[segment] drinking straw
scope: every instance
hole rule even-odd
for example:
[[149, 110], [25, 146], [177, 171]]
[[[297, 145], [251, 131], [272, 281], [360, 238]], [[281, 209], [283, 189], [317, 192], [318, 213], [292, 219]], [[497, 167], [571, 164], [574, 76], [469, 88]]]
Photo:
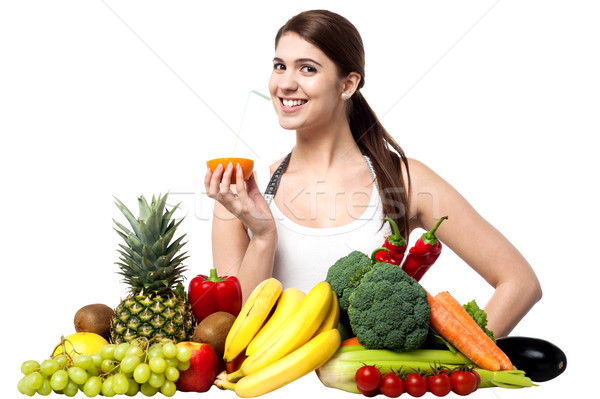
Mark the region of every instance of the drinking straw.
[[241, 133], [242, 128], [244, 123], [246, 112], [251, 95], [254, 94], [268, 101], [270, 101], [270, 97], [264, 94], [259, 92], [256, 90], [250, 90], [248, 93], [247, 99], [245, 103], [241, 120], [240, 125], [238, 130], [233, 152], [234, 156], [238, 155], [237, 154], [237, 148]]

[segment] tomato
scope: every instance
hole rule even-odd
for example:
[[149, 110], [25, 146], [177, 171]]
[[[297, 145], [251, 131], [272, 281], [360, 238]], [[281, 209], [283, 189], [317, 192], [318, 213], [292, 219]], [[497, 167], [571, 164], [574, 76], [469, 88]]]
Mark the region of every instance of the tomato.
[[375, 367], [366, 365], [359, 368], [356, 373], [355, 376], [356, 383], [359, 390], [367, 392], [378, 390], [380, 383], [381, 385], [382, 376], [380, 371]]
[[378, 395], [380, 391], [377, 389], [369, 391], [366, 391], [362, 389], [359, 387], [357, 387], [360, 393], [365, 396], [368, 397], [373, 397]]
[[450, 375], [451, 380], [452, 384], [452, 391], [458, 395], [464, 396], [469, 394], [473, 392], [477, 380], [475, 375], [471, 372], [467, 371], [453, 371]]
[[474, 370], [471, 371], [475, 377], [476, 382], [474, 387], [473, 391], [477, 390], [480, 387], [481, 383], [481, 378], [478, 372]]
[[433, 394], [437, 396], [444, 396], [448, 394], [452, 389], [452, 385], [450, 377], [446, 374], [437, 374], [428, 377], [429, 391]]
[[393, 398], [399, 397], [403, 393], [405, 388], [403, 380], [394, 373], [393, 372], [389, 372], [384, 375], [381, 383], [379, 389], [381, 393], [388, 397]]
[[405, 391], [412, 396], [417, 397], [423, 396], [428, 390], [427, 379], [421, 375], [417, 373], [411, 373], [406, 377], [404, 381], [405, 387]]

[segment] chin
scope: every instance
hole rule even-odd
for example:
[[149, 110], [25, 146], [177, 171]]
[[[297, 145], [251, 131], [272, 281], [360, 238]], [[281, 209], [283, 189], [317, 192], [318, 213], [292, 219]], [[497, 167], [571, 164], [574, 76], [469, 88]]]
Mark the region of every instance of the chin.
[[298, 127], [296, 125], [292, 124], [280, 123], [280, 127], [285, 130], [290, 131], [294, 131], [298, 130]]
[[302, 128], [303, 124], [295, 120], [291, 120], [289, 117], [279, 117], [279, 124], [282, 129], [286, 130], [295, 131]]

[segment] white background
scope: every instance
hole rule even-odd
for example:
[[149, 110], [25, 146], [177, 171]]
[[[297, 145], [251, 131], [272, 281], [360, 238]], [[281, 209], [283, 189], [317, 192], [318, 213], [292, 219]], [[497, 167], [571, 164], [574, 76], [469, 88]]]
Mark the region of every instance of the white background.
[[[293, 133], [280, 130], [269, 102], [249, 93], [250, 89], [266, 93], [276, 31], [288, 18], [305, 9], [328, 8], [349, 18], [363, 35], [367, 54], [365, 97], [410, 157], [422, 160], [450, 182], [520, 249], [536, 270], [545, 295], [512, 334], [544, 338], [562, 347], [570, 362], [564, 375], [539, 387], [516, 391], [492, 389], [478, 391], [473, 398], [540, 398], [586, 392], [599, 355], [594, 320], [598, 313], [592, 294], [598, 282], [597, 190], [599, 165], [594, 135], [599, 134], [600, 78], [598, 7], [594, 1], [404, 1], [390, 8], [391, 2], [317, 1], [287, 2], [27, 1], [12, 1], [0, 5], [0, 131], [2, 135], [1, 175], [2, 342], [7, 351], [1, 366], [5, 393], [14, 397], [21, 361], [46, 358], [61, 335], [73, 333], [73, 314], [82, 305], [99, 302], [114, 306], [127, 293], [116, 272], [118, 238], [111, 219], [124, 220], [112, 201], [114, 195], [136, 210], [136, 196], [171, 192], [171, 205], [181, 201], [182, 231], [188, 234], [188, 278], [210, 270], [210, 201], [202, 194], [206, 159], [233, 152], [238, 131], [243, 139], [234, 152], [254, 158], [260, 168], [276, 160], [293, 146]], [[492, 289], [448, 249], [422, 283], [432, 292], [450, 290], [462, 303], [474, 298], [484, 305]], [[322, 387], [313, 374], [267, 396], [276, 398], [294, 393], [347, 397], [351, 394]], [[213, 388], [205, 397], [236, 397]]]

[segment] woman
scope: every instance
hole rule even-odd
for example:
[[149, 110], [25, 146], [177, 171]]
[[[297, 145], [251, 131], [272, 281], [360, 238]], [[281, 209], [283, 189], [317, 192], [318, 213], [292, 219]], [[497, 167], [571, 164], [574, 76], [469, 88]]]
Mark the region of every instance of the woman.
[[[498, 336], [507, 335], [541, 296], [540, 285], [531, 267], [511, 243], [481, 217], [455, 189], [421, 162], [406, 157], [400, 147], [382, 126], [360, 92], [365, 82], [364, 53], [361, 37], [354, 26], [343, 17], [329, 11], [315, 10], [301, 13], [289, 20], [277, 33], [269, 90], [280, 125], [285, 129], [296, 131], [296, 144], [291, 153], [271, 166], [270, 194], [261, 194], [254, 176], [244, 183], [241, 167], [234, 165], [207, 172], [205, 182], [208, 195], [216, 201], [212, 235], [214, 264], [220, 274], [236, 275], [241, 280], [245, 297], [264, 279], [274, 275], [286, 285], [306, 290], [325, 278], [329, 265], [354, 249], [368, 253], [380, 245], [389, 231], [383, 220], [386, 215], [396, 221], [404, 238], [415, 228], [429, 230], [442, 215], [449, 215], [449, 221], [442, 224], [435, 235], [496, 289], [486, 308], [489, 328]], [[435, 201], [416, 200], [423, 193], [434, 195]], [[237, 183], [229, 185], [235, 173]], [[476, 239], [478, 246], [470, 245]]]

